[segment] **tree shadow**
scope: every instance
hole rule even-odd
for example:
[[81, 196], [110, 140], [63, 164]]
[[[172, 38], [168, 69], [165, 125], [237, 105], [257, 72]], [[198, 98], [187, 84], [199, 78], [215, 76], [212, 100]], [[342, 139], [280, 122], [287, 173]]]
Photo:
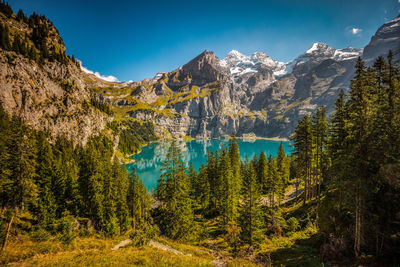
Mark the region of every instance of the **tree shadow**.
[[307, 266], [311, 267], [316, 266], [323, 266], [322, 262], [319, 255], [318, 244], [318, 235], [316, 234], [307, 239], [296, 240], [292, 246], [284, 248], [279, 249], [271, 253], [270, 257], [274, 266]]

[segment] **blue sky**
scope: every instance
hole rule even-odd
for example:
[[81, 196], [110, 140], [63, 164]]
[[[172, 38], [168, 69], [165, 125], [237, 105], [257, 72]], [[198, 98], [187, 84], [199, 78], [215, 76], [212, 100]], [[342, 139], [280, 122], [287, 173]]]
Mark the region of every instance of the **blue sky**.
[[73, 0], [8, 0], [15, 12], [21, 8], [28, 15], [34, 11], [47, 16], [57, 27], [67, 47], [67, 54], [73, 54], [82, 61], [84, 66], [91, 70], [97, 71], [104, 75], [115, 75], [120, 81], [137, 80], [153, 77], [157, 71], [170, 71], [184, 64], [206, 49], [214, 51], [219, 58], [223, 58], [230, 50], [234, 49], [248, 55], [259, 50], [280, 61], [289, 61], [308, 49], [315, 42], [323, 42], [337, 48], [350, 47], [364, 47], [378, 28], [387, 20], [391, 20], [400, 13], [400, 0], [266, 0], [262, 1], [252, 0], [231, 0], [227, 1], [215, 0], [154, 1], [150, 0], [137, 1]]

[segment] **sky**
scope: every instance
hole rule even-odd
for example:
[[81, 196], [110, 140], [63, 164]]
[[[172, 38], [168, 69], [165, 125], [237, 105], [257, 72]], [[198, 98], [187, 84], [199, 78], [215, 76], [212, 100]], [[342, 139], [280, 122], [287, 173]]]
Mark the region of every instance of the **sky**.
[[135, 81], [154, 77], [157, 72], [166, 72], [171, 71], [186, 63], [206, 49], [213, 52], [222, 59], [233, 49], [247, 55], [257, 52], [264, 52], [276, 60], [286, 62], [291, 60], [311, 47], [314, 42], [322, 42], [337, 48], [352, 47], [362, 48], [369, 43], [371, 37], [381, 25], [397, 16], [400, 12], [400, 0], [238, 0], [202, 0], [162, 1], [144, 0], [140, 1], [118, 0], [111, 1], [99, 0], [8, 0], [15, 13], [21, 8], [28, 15], [34, 12], [44, 15], [52, 21], [59, 31], [67, 48], [67, 54], [73, 55], [80, 60], [87, 69], [120, 81]]

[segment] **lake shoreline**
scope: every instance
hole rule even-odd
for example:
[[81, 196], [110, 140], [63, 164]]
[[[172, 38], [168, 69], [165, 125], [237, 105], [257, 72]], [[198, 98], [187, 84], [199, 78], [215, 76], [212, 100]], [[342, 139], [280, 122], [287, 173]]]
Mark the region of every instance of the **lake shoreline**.
[[[215, 140], [228, 139], [231, 137], [229, 136], [220, 136], [222, 137], [210, 138], [187, 138], [187, 137], [175, 139], [162, 139], [148, 142], [148, 143], [141, 145], [139, 149], [134, 153], [130, 155], [127, 155], [127, 157], [132, 159], [131, 161], [124, 163], [125, 164], [130, 164], [135, 163], [135, 160], [131, 158], [135, 155], [139, 154], [142, 152], [142, 148], [147, 146], [153, 143], [169, 141], [173, 141], [173, 140], [181, 142], [203, 141], [208, 140]], [[270, 141], [285, 142], [290, 142], [290, 139], [286, 138], [276, 137], [261, 137], [255, 136], [243, 137], [244, 136], [235, 138], [245, 141], [266, 140]]]
[[[142, 152], [131, 157], [136, 161], [126, 165], [129, 172], [134, 168], [137, 174], [143, 182], [149, 191], [156, 188], [158, 180], [162, 173], [162, 165], [166, 158], [171, 141], [163, 140], [165, 141], [152, 142], [142, 148]], [[177, 146], [181, 149], [182, 155], [182, 159], [186, 166], [190, 166], [192, 161], [195, 170], [198, 171], [202, 165], [206, 163], [209, 152], [215, 153], [217, 150], [226, 149], [229, 143], [229, 138], [198, 139], [190, 141], [177, 140]], [[281, 140], [274, 138], [273, 140], [265, 138], [240, 138], [238, 140], [241, 161], [245, 161], [246, 157], [253, 160], [254, 156], [259, 156], [263, 151], [267, 158], [270, 156], [274, 157], [277, 156]], [[292, 146], [291, 142], [282, 141], [284, 150], [286, 154], [292, 154]]]

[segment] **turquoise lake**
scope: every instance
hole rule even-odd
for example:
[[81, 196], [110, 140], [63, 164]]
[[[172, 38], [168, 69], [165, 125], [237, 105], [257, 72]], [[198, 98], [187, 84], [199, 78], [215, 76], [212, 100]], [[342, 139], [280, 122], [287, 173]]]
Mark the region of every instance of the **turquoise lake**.
[[[155, 142], [143, 147], [141, 152], [131, 157], [136, 161], [134, 163], [125, 165], [130, 172], [135, 167], [138, 175], [143, 181], [148, 190], [152, 190], [156, 188], [157, 182], [160, 176], [161, 172], [162, 163], [165, 159], [171, 143], [167, 141], [165, 142]], [[227, 145], [230, 140], [222, 139], [210, 139], [208, 140], [178, 141], [177, 143], [181, 150], [183, 155], [183, 159], [186, 164], [192, 161], [197, 171], [202, 164], [206, 163], [207, 155], [207, 151], [215, 151]], [[239, 139], [239, 147], [242, 160], [244, 160], [246, 154], [249, 159], [250, 159], [264, 151], [267, 157], [270, 155], [275, 156], [277, 153], [280, 141], [263, 140], [262, 139], [252, 140], [247, 140]], [[283, 143], [285, 152], [290, 154], [292, 149], [291, 142], [285, 141]]]

